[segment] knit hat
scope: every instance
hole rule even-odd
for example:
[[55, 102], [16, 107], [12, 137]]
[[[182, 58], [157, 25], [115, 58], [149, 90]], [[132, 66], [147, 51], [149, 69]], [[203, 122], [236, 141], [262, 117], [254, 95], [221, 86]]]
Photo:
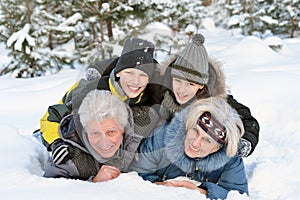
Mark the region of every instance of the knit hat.
[[122, 55], [129, 52], [137, 49], [141, 49], [153, 56], [154, 52], [154, 44], [146, 40], [139, 38], [130, 38], [126, 39], [123, 46], [124, 46], [121, 55]]
[[205, 40], [204, 36], [200, 34], [195, 34], [192, 39], [192, 43], [189, 43], [186, 47], [179, 55], [171, 66], [171, 75], [180, 78], [187, 80], [187, 81], [202, 85], [206, 85], [207, 84], [209, 75], [208, 74], [208, 57], [207, 52], [203, 44]]
[[154, 72], [156, 66], [155, 63], [156, 63], [152, 56], [143, 49], [138, 49], [131, 51], [121, 55], [116, 64], [115, 73], [115, 74], [125, 69], [129, 68], [133, 68], [141, 70], [144, 72], [151, 78]]

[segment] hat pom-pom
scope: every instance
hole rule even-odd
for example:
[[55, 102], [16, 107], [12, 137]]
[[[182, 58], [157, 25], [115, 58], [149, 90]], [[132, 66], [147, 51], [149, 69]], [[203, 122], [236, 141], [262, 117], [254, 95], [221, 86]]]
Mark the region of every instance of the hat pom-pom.
[[204, 36], [201, 34], [195, 34], [192, 39], [193, 43], [197, 44], [199, 46], [203, 44], [205, 40]]

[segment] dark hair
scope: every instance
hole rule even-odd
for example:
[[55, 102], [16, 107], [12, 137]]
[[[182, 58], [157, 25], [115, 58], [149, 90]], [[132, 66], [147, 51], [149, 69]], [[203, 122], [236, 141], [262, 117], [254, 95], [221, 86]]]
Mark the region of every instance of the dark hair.
[[195, 95], [197, 99], [197, 100], [207, 98], [211, 96], [209, 93], [208, 88], [205, 84], [203, 88], [198, 90]]

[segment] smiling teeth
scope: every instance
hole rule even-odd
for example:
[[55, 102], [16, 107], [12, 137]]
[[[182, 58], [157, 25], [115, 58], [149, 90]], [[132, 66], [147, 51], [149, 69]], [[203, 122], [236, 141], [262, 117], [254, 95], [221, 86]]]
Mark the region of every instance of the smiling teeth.
[[104, 148], [100, 147], [100, 149], [104, 150], [108, 150], [112, 148], [112, 146], [111, 146]]
[[139, 88], [140, 87], [135, 87], [129, 86], [130, 89], [134, 90], [138, 90]]

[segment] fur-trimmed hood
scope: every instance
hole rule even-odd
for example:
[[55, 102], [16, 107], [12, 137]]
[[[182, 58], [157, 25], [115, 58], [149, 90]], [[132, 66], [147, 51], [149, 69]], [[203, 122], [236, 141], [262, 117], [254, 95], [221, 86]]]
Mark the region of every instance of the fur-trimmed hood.
[[[211, 57], [210, 56], [208, 60], [209, 64], [209, 78], [208, 82], [206, 86], [208, 91], [204, 94], [202, 94], [203, 98], [221, 96], [219, 97], [226, 98], [227, 96], [225, 80], [225, 76], [222, 67], [222, 63], [216, 59]], [[175, 61], [178, 56], [179, 55], [171, 55], [168, 60], [167, 60], [159, 65], [157, 70], [158, 70], [161, 76], [166, 77], [165, 80], [168, 79], [167, 81], [163, 83], [167, 88], [171, 88], [171, 82], [170, 67]]]
[[162, 99], [160, 108], [159, 112], [162, 118], [170, 121], [174, 117], [175, 113], [181, 111], [186, 107], [190, 105], [197, 99], [202, 99], [210, 97], [217, 97], [226, 98], [227, 96], [225, 81], [224, 74], [221, 67], [221, 63], [214, 59], [209, 57], [209, 79], [207, 84], [202, 90], [197, 92], [194, 98], [193, 98], [188, 102], [184, 104], [180, 104], [176, 101], [176, 97], [172, 91], [172, 84], [171, 67], [170, 67], [177, 57], [176, 55], [171, 55], [169, 59], [163, 63], [158, 66], [159, 73], [162, 78], [163, 76], [161, 95], [162, 93]]
[[185, 154], [184, 143], [185, 138], [186, 134], [185, 121], [189, 109], [185, 109], [181, 112], [177, 113], [165, 131], [164, 136], [165, 152], [170, 162], [176, 164], [176, 166], [185, 172], [189, 172], [197, 166], [201, 172], [206, 173], [211, 172], [220, 168], [224, 166], [228, 162], [232, 159], [226, 155], [225, 146], [218, 151], [205, 157], [200, 159], [190, 158]]

